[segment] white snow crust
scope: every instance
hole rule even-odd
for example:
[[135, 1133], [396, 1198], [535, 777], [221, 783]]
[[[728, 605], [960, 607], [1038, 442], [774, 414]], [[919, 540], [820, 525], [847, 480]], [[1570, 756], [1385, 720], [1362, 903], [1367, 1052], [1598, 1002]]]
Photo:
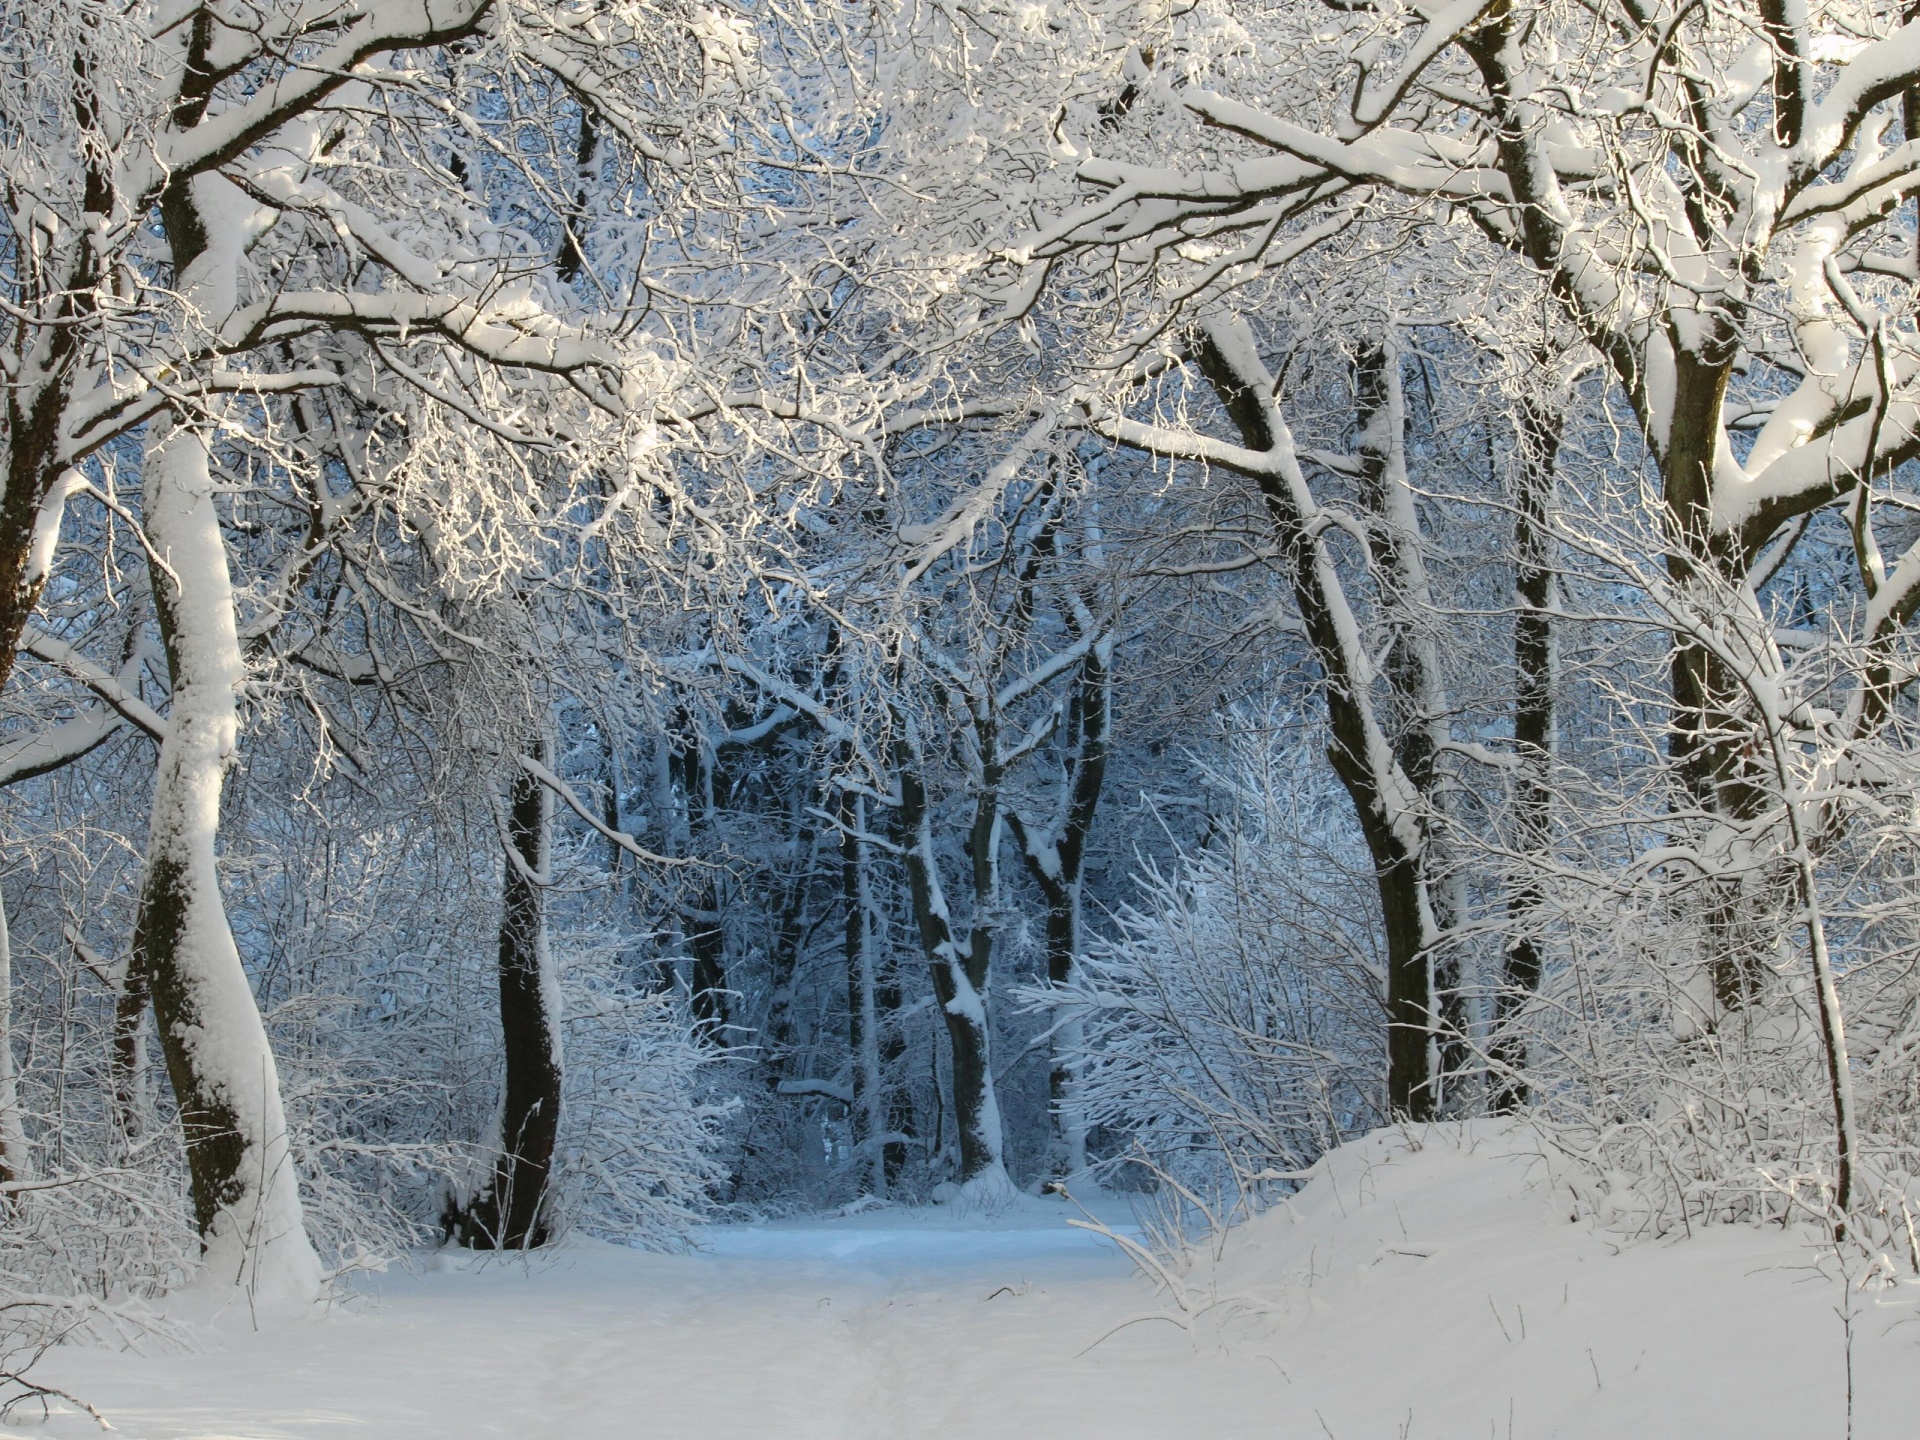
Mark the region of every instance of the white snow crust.
[[[579, 1241], [536, 1263], [433, 1256], [422, 1275], [389, 1275], [355, 1303], [255, 1333], [233, 1320], [198, 1355], [149, 1357], [68, 1349], [50, 1355], [35, 1376], [86, 1395], [126, 1434], [144, 1440], [285, 1440], [360, 1435], [390, 1440], [692, 1440], [1171, 1439], [1176, 1440], [1387, 1440], [1831, 1436], [1845, 1435], [1845, 1294], [1812, 1233], [1727, 1227], [1678, 1240], [1629, 1242], [1573, 1211], [1570, 1191], [1524, 1132], [1438, 1126], [1415, 1137], [1385, 1132], [1330, 1156], [1298, 1197], [1237, 1231], [1177, 1276], [1186, 1314], [1139, 1276], [1110, 1242], [1069, 1226], [1066, 1201], [1025, 1199], [1005, 1210], [867, 1208], [842, 1217], [714, 1229], [702, 1254], [665, 1257]], [[1911, 1283], [1852, 1295], [1856, 1440], [1909, 1436], [1920, 1395], [1920, 1333]], [[57, 1412], [50, 1423], [0, 1426], [7, 1437], [95, 1434], [83, 1417]], [[1108, 1200], [1095, 1210], [1120, 1223], [1126, 1208]]]

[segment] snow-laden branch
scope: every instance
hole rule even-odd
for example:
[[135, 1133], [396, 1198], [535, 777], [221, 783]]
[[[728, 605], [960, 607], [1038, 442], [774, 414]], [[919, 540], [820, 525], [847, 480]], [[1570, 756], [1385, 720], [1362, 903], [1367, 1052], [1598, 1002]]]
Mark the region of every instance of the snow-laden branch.
[[133, 690], [130, 676], [115, 676], [81, 655], [68, 644], [30, 625], [24, 633], [21, 648], [36, 657], [63, 670], [95, 694], [120, 716], [157, 741], [165, 740], [168, 730], [168, 721], [144, 703]]
[[1061, 420], [1061, 406], [1050, 404], [976, 487], [956, 500], [940, 518], [928, 524], [900, 526], [899, 541], [917, 551], [901, 577], [902, 589], [913, 584], [943, 556], [969, 540], [982, 522], [992, 513], [1009, 485], [1032, 456], [1043, 449]]
[[58, 770], [92, 752], [118, 733], [125, 722], [124, 717], [104, 706], [94, 706], [77, 716], [54, 727], [11, 739], [0, 745], [0, 788]]
[[520, 767], [559, 798], [578, 816], [606, 840], [640, 860], [662, 866], [677, 866], [695, 863], [687, 859], [662, 856], [645, 848], [630, 834], [613, 828], [597, 817], [568, 784], [533, 756], [522, 753], [515, 757]]

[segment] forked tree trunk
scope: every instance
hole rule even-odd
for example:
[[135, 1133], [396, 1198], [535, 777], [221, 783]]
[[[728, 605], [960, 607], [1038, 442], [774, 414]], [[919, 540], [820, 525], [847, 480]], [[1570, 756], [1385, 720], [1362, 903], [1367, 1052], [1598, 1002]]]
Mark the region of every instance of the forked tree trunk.
[[1436, 1107], [1445, 1099], [1445, 1087], [1468, 1068], [1470, 1024], [1458, 958], [1437, 943], [1458, 918], [1449, 913], [1441, 873], [1443, 791], [1437, 761], [1447, 737], [1440, 661], [1431, 637], [1432, 605], [1421, 531], [1406, 463], [1406, 418], [1400, 352], [1390, 341], [1363, 345], [1354, 357], [1355, 409], [1361, 499], [1367, 507], [1369, 551], [1387, 643], [1380, 663], [1385, 682], [1382, 711], [1396, 763], [1420, 798], [1422, 842], [1395, 865], [1402, 873], [1394, 892], [1409, 924], [1425, 928], [1424, 959], [1429, 990], [1429, 1103]]
[[[964, 939], [956, 930], [940, 878], [926, 793], [910, 743], [895, 741], [895, 762], [900, 790], [900, 821], [906, 836], [906, 865], [915, 920], [951, 1045], [953, 1105], [960, 1151], [959, 1184], [980, 1189], [1012, 1189], [1004, 1168], [1004, 1132], [992, 1078], [991, 1041], [987, 1008], [991, 929], [978, 922]], [[977, 889], [994, 861], [980, 835], [983, 827], [992, 831], [991, 799], [983, 795], [977, 807], [970, 847]]]
[[503, 1089], [490, 1146], [495, 1155], [490, 1169], [472, 1193], [452, 1196], [442, 1223], [450, 1239], [474, 1249], [529, 1249], [545, 1244], [550, 1234], [550, 1185], [561, 1112], [563, 1069], [560, 996], [549, 949], [545, 910], [552, 804], [551, 793], [532, 773], [519, 769], [510, 780], [497, 971], [504, 1054]]
[[182, 1124], [197, 1223], [215, 1282], [242, 1285], [258, 1298], [304, 1300], [318, 1294], [321, 1270], [305, 1233], [274, 1058], [224, 910], [216, 856], [221, 790], [238, 742], [238, 689], [245, 675], [207, 448], [199, 432], [163, 421], [145, 459], [146, 534], [168, 571], [155, 576], [153, 588], [171, 679], [169, 725], [158, 759], [146, 866], [134, 936], [131, 986], [147, 990]]
[[[1523, 84], [1510, 68], [1532, 14], [1511, 4], [1490, 8], [1483, 23], [1461, 35], [1459, 43], [1481, 74], [1499, 167], [1514, 191], [1517, 247], [1545, 278], [1569, 317], [1595, 344], [1642, 413], [1660, 469], [1669, 583], [1677, 594], [1753, 596], [1746, 584], [1750, 566], [1777, 533], [1779, 519], [1758, 511], [1738, 532], [1717, 531], [1714, 522], [1716, 478], [1730, 461], [1723, 407], [1745, 324], [1744, 302], [1674, 292], [1668, 319], [1651, 321], [1650, 333], [1674, 343], [1670, 355], [1632, 338], [1614, 316], [1592, 310], [1577, 274], [1582, 247], [1568, 245], [1538, 127], [1528, 121]], [[1756, 717], [1738, 679], [1706, 646], [1676, 633], [1671, 664], [1668, 749], [1688, 806], [1703, 818], [1691, 842], [1712, 868], [1739, 871], [1739, 837], [1768, 808], [1768, 782], [1757, 758]], [[1765, 894], [1780, 878], [1724, 873], [1704, 882], [1704, 967], [1721, 1011], [1737, 1011], [1759, 995], [1767, 972]], [[1798, 67], [1775, 58], [1775, 123], [1797, 132], [1807, 97], [1799, 92]], [[1710, 191], [1724, 157], [1698, 136], [1678, 139], [1672, 158]], [[1750, 603], [1745, 614], [1714, 616], [1714, 623], [1753, 627], [1756, 638], [1765, 632], [1766, 618]]]

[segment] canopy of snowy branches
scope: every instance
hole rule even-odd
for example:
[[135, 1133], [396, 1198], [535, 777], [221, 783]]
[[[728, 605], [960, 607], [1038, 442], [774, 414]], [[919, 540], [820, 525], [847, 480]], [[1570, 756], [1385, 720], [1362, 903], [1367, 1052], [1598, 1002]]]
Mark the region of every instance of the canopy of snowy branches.
[[428, 1243], [525, 1250], [572, 1232], [673, 1248], [703, 1222], [888, 1198], [1002, 1204], [1053, 1179], [1171, 1195], [1214, 1215], [1259, 1212], [1328, 1149], [1386, 1123], [1519, 1113], [1654, 1230], [1787, 1218], [1920, 1270], [1920, 646], [1920, 26], [1903, 0], [1458, 0], [1054, 0], [976, 5], [800, 0], [0, 0], [0, 1305], [13, 1346], [125, 1324], [139, 1301], [182, 1288], [300, 1307], [342, 1274]]

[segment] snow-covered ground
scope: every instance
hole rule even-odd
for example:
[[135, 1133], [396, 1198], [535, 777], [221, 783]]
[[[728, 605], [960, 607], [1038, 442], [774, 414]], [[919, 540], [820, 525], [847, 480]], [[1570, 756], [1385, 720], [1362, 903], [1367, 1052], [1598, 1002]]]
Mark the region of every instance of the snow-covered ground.
[[[706, 1254], [666, 1257], [583, 1243], [535, 1264], [472, 1261], [387, 1277], [355, 1305], [255, 1334], [233, 1316], [200, 1354], [143, 1356], [69, 1350], [50, 1355], [35, 1375], [85, 1395], [133, 1440], [481, 1440], [809, 1440], [1196, 1438], [1227, 1440], [1606, 1437], [1621, 1440], [1845, 1436], [1846, 1349], [1842, 1291], [1805, 1235], [1723, 1228], [1681, 1242], [1626, 1244], [1572, 1211], [1543, 1164], [1499, 1140], [1470, 1145], [1441, 1129], [1415, 1151], [1390, 1135], [1347, 1148], [1291, 1204], [1234, 1233], [1217, 1263], [1206, 1256], [1179, 1281], [1191, 1325], [1135, 1317], [1182, 1314], [1107, 1242], [1067, 1226], [1065, 1201], [1032, 1201], [1005, 1217], [899, 1210], [709, 1231]], [[1854, 1436], [1861, 1440], [1920, 1435], [1920, 1326], [1911, 1286], [1853, 1297]], [[16, 1419], [0, 1436], [95, 1434], [79, 1416], [57, 1414], [49, 1425]]]

